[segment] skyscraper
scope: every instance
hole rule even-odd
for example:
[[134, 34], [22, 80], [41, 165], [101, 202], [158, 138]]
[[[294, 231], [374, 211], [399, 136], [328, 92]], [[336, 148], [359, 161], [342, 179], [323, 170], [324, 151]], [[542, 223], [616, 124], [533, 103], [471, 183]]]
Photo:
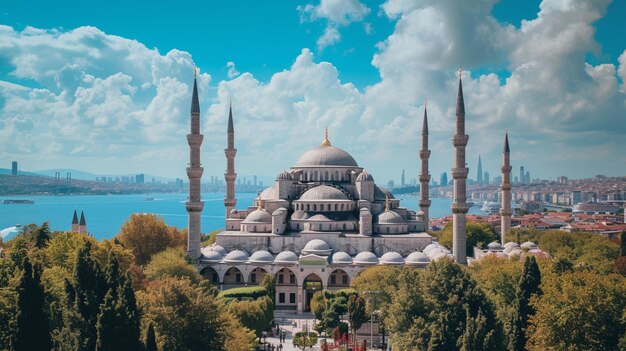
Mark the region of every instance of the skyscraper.
[[194, 82], [191, 109], [191, 123], [190, 134], [187, 134], [187, 139], [190, 149], [190, 162], [187, 168], [187, 173], [189, 180], [189, 199], [186, 203], [186, 209], [188, 213], [188, 236], [187, 255], [194, 260], [200, 257], [200, 240], [201, 226], [200, 217], [204, 205], [200, 193], [201, 179], [203, 172], [203, 168], [200, 163], [200, 147], [203, 141], [203, 136], [200, 132], [200, 111], [196, 79], [194, 71]]
[[443, 172], [440, 177], [440, 186], [447, 186], [448, 184], [448, 179], [447, 172]]
[[465, 154], [465, 148], [468, 142], [469, 137], [465, 132], [465, 115], [463, 94], [462, 87], [462, 70], [459, 68], [459, 77], [456, 112], [456, 134], [452, 137], [452, 142], [455, 148], [455, 165], [451, 172], [454, 182], [454, 201], [451, 207], [453, 214], [453, 254], [456, 262], [460, 264], [467, 264], [466, 241], [466, 215], [469, 209], [469, 206], [466, 201], [466, 183], [468, 172], [466, 165]]
[[[476, 180], [477, 184], [482, 185], [483, 183], [483, 175], [481, 157], [479, 153], [479, 156], [477, 168], [477, 176]], [[488, 182], [487, 183], [488, 185]]]
[[15, 176], [18, 174], [18, 162], [16, 161], [12, 161], [12, 170], [11, 174]]
[[405, 186], [405, 171], [403, 168], [401, 176], [401, 187], [404, 188]]
[[523, 184], [525, 183], [525, 177], [524, 166], [520, 166], [520, 169], [519, 178], [518, 178], [520, 183]]

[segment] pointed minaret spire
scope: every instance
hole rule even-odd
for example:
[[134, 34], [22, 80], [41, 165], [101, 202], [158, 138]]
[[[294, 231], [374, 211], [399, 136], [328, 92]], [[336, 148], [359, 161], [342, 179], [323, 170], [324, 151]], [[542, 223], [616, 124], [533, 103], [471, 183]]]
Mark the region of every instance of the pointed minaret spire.
[[190, 161], [186, 170], [189, 180], [189, 199], [186, 203], [186, 209], [188, 213], [188, 232], [187, 255], [193, 260], [200, 258], [200, 246], [201, 224], [200, 218], [204, 204], [201, 198], [201, 180], [203, 172], [203, 168], [200, 161], [200, 148], [203, 141], [203, 136], [200, 132], [200, 109], [197, 89], [196, 72], [194, 68], [194, 84], [191, 107], [191, 123], [190, 134], [187, 134], [187, 139], [190, 150]]
[[510, 164], [510, 152], [508, 138], [508, 132], [505, 132], [505, 138], [503, 150], [503, 161], [501, 169], [502, 173], [501, 194], [502, 201], [500, 210], [501, 220], [501, 244], [504, 245], [506, 234], [510, 231], [511, 225], [511, 217], [512, 213], [511, 206], [511, 190], [512, 188], [510, 180], [510, 175], [512, 168]]
[[454, 182], [454, 201], [451, 207], [453, 214], [453, 254], [456, 262], [460, 264], [467, 264], [466, 241], [466, 215], [469, 209], [469, 206], [466, 201], [466, 181], [469, 170], [466, 166], [465, 150], [469, 137], [465, 133], [465, 113], [462, 86], [462, 69], [459, 67], [459, 77], [456, 114], [456, 134], [453, 136], [452, 141], [455, 148], [455, 164], [451, 171]]
[[86, 226], [86, 222], [84, 214], [84, 211], [81, 210], [81, 214], [79, 224], [79, 228], [78, 232], [81, 233], [87, 233]]
[[[235, 141], [233, 117], [232, 112], [232, 98], [229, 104], [229, 110], [227, 134], [227, 148], [224, 150], [227, 161], [227, 168], [224, 174], [224, 178], [226, 182], [226, 195], [224, 199], [224, 203], [226, 214], [226, 221], [227, 221], [231, 211], [235, 208], [237, 201], [235, 194], [235, 182], [237, 175], [235, 171], [235, 158], [237, 151], [234, 145]], [[228, 229], [228, 226], [224, 227]]]
[[71, 231], [74, 232], [78, 232], [79, 230], [79, 223], [76, 209], [75, 208], [73, 215], [71, 226]]
[[429, 197], [429, 183], [431, 179], [431, 175], [429, 173], [429, 165], [428, 163], [431, 152], [428, 148], [428, 134], [427, 107], [427, 101], [425, 101], [424, 108], [422, 135], [422, 148], [419, 153], [421, 161], [421, 171], [419, 176], [420, 184], [420, 196], [419, 205], [424, 217], [424, 230], [427, 231], [430, 229], [429, 224], [429, 208], [431, 204]]

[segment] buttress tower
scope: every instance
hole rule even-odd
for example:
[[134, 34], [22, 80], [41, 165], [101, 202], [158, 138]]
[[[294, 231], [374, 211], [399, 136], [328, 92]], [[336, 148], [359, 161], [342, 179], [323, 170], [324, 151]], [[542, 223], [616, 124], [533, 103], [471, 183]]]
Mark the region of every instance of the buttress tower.
[[505, 138], [503, 152], [503, 160], [501, 168], [502, 173], [501, 194], [502, 200], [500, 212], [501, 216], [501, 244], [505, 244], [505, 235], [510, 231], [511, 225], [511, 217], [512, 213], [511, 206], [511, 187], [510, 176], [512, 169], [510, 162], [510, 152], [508, 138], [508, 133], [505, 133]]
[[429, 184], [431, 177], [429, 173], [428, 163], [431, 152], [428, 148], [428, 132], [427, 109], [426, 103], [425, 102], [424, 111], [422, 133], [422, 148], [419, 153], [421, 161], [421, 171], [419, 176], [420, 184], [420, 195], [419, 206], [424, 215], [425, 227], [426, 232], [430, 229], [429, 222], [429, 209], [431, 202], [429, 199]]
[[227, 132], [227, 147], [224, 151], [227, 159], [227, 168], [224, 176], [226, 183], [226, 195], [224, 199], [224, 204], [226, 212], [226, 218], [228, 218], [231, 210], [235, 208], [237, 201], [235, 197], [235, 181], [237, 175], [235, 171], [235, 157], [237, 150], [234, 146], [234, 129], [232, 111], [232, 102], [229, 107], [229, 112]]
[[203, 141], [203, 136], [200, 132], [200, 110], [196, 77], [194, 71], [194, 81], [191, 106], [191, 126], [190, 134], [187, 134], [187, 139], [190, 149], [190, 160], [189, 165], [186, 170], [189, 180], [189, 198], [186, 203], [186, 207], [188, 214], [188, 231], [187, 254], [190, 258], [195, 259], [200, 258], [200, 243], [201, 223], [200, 218], [204, 204], [201, 198], [201, 179], [203, 172], [200, 161], [200, 148]]
[[466, 243], [466, 215], [469, 209], [469, 206], [466, 201], [466, 182], [469, 170], [466, 166], [465, 148], [468, 142], [469, 137], [465, 132], [465, 118], [464, 101], [462, 87], [462, 70], [459, 68], [459, 78], [456, 111], [456, 134], [452, 137], [452, 142], [455, 148], [455, 165], [451, 171], [454, 182], [454, 201], [451, 207], [453, 214], [453, 254], [456, 262], [460, 264], [467, 264]]

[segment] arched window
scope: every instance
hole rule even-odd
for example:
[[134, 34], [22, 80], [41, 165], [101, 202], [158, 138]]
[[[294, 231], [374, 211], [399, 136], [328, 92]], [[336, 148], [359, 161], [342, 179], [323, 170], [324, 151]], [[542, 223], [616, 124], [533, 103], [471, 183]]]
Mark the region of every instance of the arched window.
[[313, 211], [317, 211], [317, 205], [315, 204], [313, 204]]
[[328, 180], [329, 179], [329, 175], [328, 171], [325, 171], [324, 180]]
[[337, 170], [335, 170], [335, 177], [334, 175], [335, 180], [339, 181], [340, 180], [339, 177], [339, 171]]
[[314, 172], [314, 179], [312, 179], [316, 181], [319, 180], [318, 176], [318, 172], [316, 169]]

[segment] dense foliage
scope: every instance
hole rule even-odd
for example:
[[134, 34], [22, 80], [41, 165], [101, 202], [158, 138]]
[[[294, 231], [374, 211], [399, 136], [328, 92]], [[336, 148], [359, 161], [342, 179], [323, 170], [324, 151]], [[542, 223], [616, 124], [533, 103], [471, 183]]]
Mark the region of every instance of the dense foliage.
[[[485, 248], [486, 245], [494, 241], [499, 241], [500, 239], [499, 235], [495, 233], [494, 229], [487, 223], [468, 223], [466, 227], [467, 240], [466, 243], [466, 252], [468, 256], [473, 256], [473, 247]], [[441, 231], [433, 233], [441, 244], [450, 249], [452, 248], [452, 243], [453, 231], [452, 222], [448, 222]]]
[[154, 214], [140, 213], [135, 213], [123, 224], [117, 237], [123, 246], [131, 250], [135, 257], [136, 262], [142, 265], [147, 263], [153, 255], [162, 251], [169, 247], [179, 247], [185, 244], [185, 237], [174, 227], [167, 226], [164, 222], [162, 218]]

